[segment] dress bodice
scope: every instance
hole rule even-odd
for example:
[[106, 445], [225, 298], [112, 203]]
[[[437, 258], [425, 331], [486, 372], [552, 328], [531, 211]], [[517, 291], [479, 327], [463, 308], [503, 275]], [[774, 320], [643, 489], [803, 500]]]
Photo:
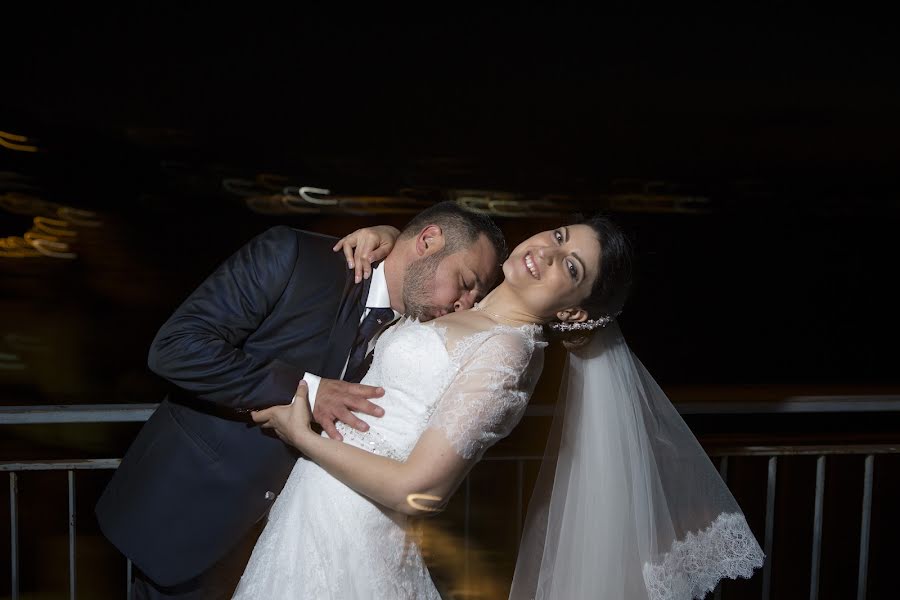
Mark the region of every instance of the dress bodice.
[[379, 337], [371, 367], [361, 383], [384, 388], [385, 394], [376, 401], [386, 411], [382, 418], [358, 415], [370, 425], [369, 431], [361, 433], [339, 423], [339, 429], [346, 442], [398, 460], [405, 460], [423, 431], [430, 426], [440, 428], [462, 456], [469, 458], [512, 429], [521, 417], [541, 367], [541, 340], [538, 328], [530, 326], [516, 328], [500, 325], [463, 337], [448, 348], [447, 330], [434, 323], [422, 323], [413, 319], [403, 319]]

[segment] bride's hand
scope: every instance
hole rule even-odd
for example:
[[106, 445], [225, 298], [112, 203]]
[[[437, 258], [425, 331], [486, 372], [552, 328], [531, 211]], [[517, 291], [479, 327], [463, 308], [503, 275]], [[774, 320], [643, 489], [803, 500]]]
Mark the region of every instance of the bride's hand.
[[355, 280], [358, 284], [363, 278], [368, 279], [371, 274], [371, 264], [383, 259], [389, 254], [400, 232], [397, 228], [386, 225], [381, 225], [359, 229], [344, 237], [333, 247], [333, 251], [343, 250], [345, 256], [347, 260], [348, 268], [355, 269]]
[[273, 429], [275, 434], [284, 442], [302, 450], [304, 436], [315, 435], [311, 427], [311, 416], [308, 399], [308, 388], [306, 382], [301, 379], [296, 392], [292, 404], [274, 406], [267, 409], [251, 412], [251, 419], [265, 429]]

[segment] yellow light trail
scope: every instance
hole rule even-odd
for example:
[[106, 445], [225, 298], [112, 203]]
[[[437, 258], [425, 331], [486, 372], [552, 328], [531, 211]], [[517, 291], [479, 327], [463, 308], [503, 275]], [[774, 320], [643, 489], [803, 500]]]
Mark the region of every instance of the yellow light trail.
[[7, 132], [0, 130], [0, 145], [14, 151], [33, 152], [38, 152], [38, 147], [33, 145], [25, 144], [29, 138], [24, 136]]

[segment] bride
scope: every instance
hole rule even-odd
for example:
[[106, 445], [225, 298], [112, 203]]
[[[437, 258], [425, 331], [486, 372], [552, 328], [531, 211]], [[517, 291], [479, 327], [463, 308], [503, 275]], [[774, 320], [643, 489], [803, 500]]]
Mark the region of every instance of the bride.
[[630, 283], [630, 247], [622, 233], [611, 221], [598, 217], [586, 222], [539, 233], [518, 245], [503, 265], [504, 281], [471, 310], [452, 313], [425, 324], [406, 318], [385, 332], [377, 342], [373, 364], [361, 383], [383, 387], [385, 416], [371, 421], [366, 433], [342, 427], [343, 443], [312, 431], [305, 383], [301, 381], [294, 404], [254, 412], [253, 419], [302, 452], [259, 540], [234, 598], [439, 598], [417, 546], [407, 531], [407, 519], [440, 510], [487, 448], [509, 433], [521, 418], [541, 370], [546, 334], [568, 337], [573, 350], [542, 471], [530, 507], [511, 594], [512, 598], [699, 599], [723, 577], [749, 577], [762, 563], [763, 555], [737, 504], [683, 421], [626, 345], [613, 318], [621, 311]]

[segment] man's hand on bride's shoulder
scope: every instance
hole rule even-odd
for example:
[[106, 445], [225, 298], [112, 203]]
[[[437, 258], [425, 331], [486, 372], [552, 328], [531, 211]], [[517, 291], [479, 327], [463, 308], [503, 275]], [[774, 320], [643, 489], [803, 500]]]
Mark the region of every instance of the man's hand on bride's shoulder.
[[358, 284], [362, 279], [371, 277], [372, 263], [382, 260], [389, 254], [400, 232], [397, 228], [386, 225], [381, 225], [359, 229], [344, 237], [332, 248], [335, 252], [343, 250], [349, 269], [355, 269], [355, 280]]
[[319, 383], [315, 398], [315, 405], [313, 411], [313, 418], [331, 438], [339, 441], [343, 439], [335, 426], [335, 421], [340, 421], [349, 426], [362, 432], [368, 431], [368, 425], [352, 413], [357, 412], [376, 417], [384, 416], [384, 410], [369, 399], [382, 397], [384, 393], [383, 388], [323, 378]]
[[292, 403], [288, 405], [278, 405], [265, 409], [251, 412], [251, 419], [263, 429], [272, 429], [277, 436], [284, 442], [302, 449], [304, 435], [315, 435], [311, 427], [311, 415], [308, 398], [308, 386], [302, 379], [299, 383]]

